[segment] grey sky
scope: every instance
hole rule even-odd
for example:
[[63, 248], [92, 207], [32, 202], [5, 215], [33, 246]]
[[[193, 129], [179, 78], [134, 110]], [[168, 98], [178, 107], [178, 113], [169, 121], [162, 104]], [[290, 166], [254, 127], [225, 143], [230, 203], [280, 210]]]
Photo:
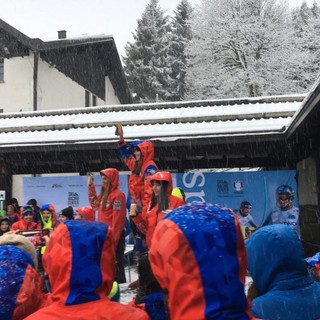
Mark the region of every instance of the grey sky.
[[[113, 35], [120, 55], [125, 55], [124, 47], [127, 41], [132, 41], [132, 37], [131, 33], [135, 30], [137, 23], [149, 0], [43, 0], [0, 0], [0, 18], [31, 38], [40, 38], [43, 40], [52, 40], [57, 39], [57, 30], [66, 30], [68, 38], [87, 34], [90, 35], [98, 34]], [[180, 0], [159, 0], [160, 5], [170, 16]], [[286, 0], [292, 7], [300, 5], [304, 0]], [[200, 2], [200, 0], [189, 0], [192, 5]], [[306, 3], [313, 3], [313, 0], [307, 0]]]

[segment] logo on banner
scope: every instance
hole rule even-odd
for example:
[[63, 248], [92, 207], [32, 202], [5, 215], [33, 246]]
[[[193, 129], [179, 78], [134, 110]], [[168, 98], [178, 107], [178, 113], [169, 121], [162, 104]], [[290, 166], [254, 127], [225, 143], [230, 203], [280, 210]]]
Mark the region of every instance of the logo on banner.
[[68, 192], [68, 205], [71, 206], [79, 207], [79, 198], [80, 198], [78, 193], [74, 192]]
[[239, 192], [243, 191], [244, 187], [244, 185], [242, 181], [238, 180], [237, 180], [233, 182], [233, 187], [236, 192]]
[[62, 184], [56, 183], [55, 182], [52, 186], [52, 188], [62, 188], [63, 187]]
[[220, 194], [227, 194], [229, 193], [229, 189], [228, 182], [225, 180], [217, 180], [217, 193]]

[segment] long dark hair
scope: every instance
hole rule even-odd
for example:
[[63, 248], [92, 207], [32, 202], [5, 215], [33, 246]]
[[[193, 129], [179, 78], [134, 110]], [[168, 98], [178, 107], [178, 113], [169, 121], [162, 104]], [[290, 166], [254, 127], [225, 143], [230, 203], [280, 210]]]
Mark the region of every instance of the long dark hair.
[[158, 204], [158, 208], [157, 213], [159, 213], [169, 208], [169, 200], [167, 194], [168, 186], [168, 182], [166, 181], [156, 181], [161, 184], [160, 185], [161, 187], [159, 197], [157, 198], [153, 192], [152, 195], [150, 206], [150, 210], [157, 204]]

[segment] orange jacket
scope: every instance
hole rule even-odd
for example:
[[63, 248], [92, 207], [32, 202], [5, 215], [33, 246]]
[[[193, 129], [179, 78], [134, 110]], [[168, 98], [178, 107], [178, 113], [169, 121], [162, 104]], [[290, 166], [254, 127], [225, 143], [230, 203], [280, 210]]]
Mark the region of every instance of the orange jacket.
[[32, 230], [41, 229], [41, 225], [36, 223], [37, 222], [28, 222], [26, 221], [22, 218], [23, 219], [16, 222], [12, 225], [11, 229], [15, 231], [16, 230]]
[[108, 168], [100, 171], [100, 173], [108, 177], [110, 181], [110, 188], [105, 209], [102, 208], [102, 202], [99, 207], [97, 207], [100, 197], [96, 194], [95, 185], [89, 186], [89, 201], [91, 206], [94, 210], [98, 210], [98, 221], [103, 222], [109, 225], [113, 230], [113, 234], [115, 241], [116, 247], [121, 235], [121, 234], [124, 229], [126, 218], [126, 202], [124, 193], [118, 188], [119, 180], [119, 173], [117, 169], [112, 168]]
[[121, 141], [118, 143], [121, 156], [126, 165], [131, 172], [133, 170], [136, 162], [130, 148], [139, 147], [143, 158], [143, 162], [141, 170], [141, 174], [138, 176], [132, 172], [129, 178], [129, 192], [133, 203], [136, 203], [139, 208], [144, 216], [145, 216], [148, 210], [149, 205], [151, 198], [152, 192], [152, 188], [150, 184], [150, 178], [154, 173], [158, 171], [158, 167], [153, 160], [154, 156], [154, 147], [151, 141], [138, 141], [132, 142], [129, 146], [125, 141]]
[[50, 320], [56, 320], [60, 319], [69, 320], [90, 320], [94, 319], [105, 320], [117, 319], [148, 320], [148, 315], [142, 310], [124, 305], [117, 302], [113, 302], [108, 299], [108, 294], [111, 290], [115, 274], [115, 262], [114, 241], [111, 228], [107, 224], [103, 223], [83, 220], [79, 221], [73, 220], [68, 220], [64, 223], [59, 225], [51, 235], [43, 259], [44, 268], [48, 275], [52, 289], [47, 306], [43, 308], [26, 318], [28, 320], [37, 320], [41, 319]]
[[154, 274], [161, 287], [168, 292], [168, 305], [171, 320], [194, 319], [217, 319], [250, 320], [254, 319], [249, 312], [250, 305], [245, 295], [244, 287], [246, 271], [246, 251], [238, 220], [230, 209], [202, 202], [192, 202], [170, 212], [158, 225], [155, 231], [148, 257]]
[[[151, 245], [151, 240], [155, 229], [159, 221], [161, 221], [166, 214], [167, 210], [157, 213], [158, 209], [158, 203], [149, 211], [148, 211], [146, 216], [139, 214], [135, 217], [131, 218], [142, 233], [146, 234], [146, 243], [149, 249]], [[169, 204], [168, 210], [173, 210], [186, 203], [180, 198], [172, 195], [172, 189], [173, 185], [172, 180], [172, 176], [170, 172], [163, 172], [159, 171], [153, 175], [150, 179], [150, 186], [152, 180], [160, 181], [164, 181], [168, 183], [167, 192], [167, 196]]]
[[[151, 240], [155, 229], [159, 221], [161, 221], [166, 214], [168, 212], [164, 211], [163, 211], [158, 214], [157, 213], [158, 208], [158, 204], [157, 204], [148, 212], [146, 218], [143, 217], [143, 215], [136, 215], [138, 216], [132, 218], [134, 222], [139, 229], [142, 233], [146, 234], [146, 243], [148, 248], [150, 248], [151, 244]], [[175, 209], [185, 204], [185, 202], [181, 199], [175, 196], [171, 195], [169, 197], [169, 208], [167, 209], [171, 210]]]

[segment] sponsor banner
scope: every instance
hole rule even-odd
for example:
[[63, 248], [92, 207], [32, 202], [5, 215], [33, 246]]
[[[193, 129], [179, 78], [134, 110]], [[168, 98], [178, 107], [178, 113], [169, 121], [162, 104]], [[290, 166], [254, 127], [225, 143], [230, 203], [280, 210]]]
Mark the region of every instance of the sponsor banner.
[[[37, 200], [39, 208], [40, 207], [45, 204], [53, 204], [57, 213], [67, 206], [71, 206], [75, 209], [81, 207], [90, 205], [88, 199], [87, 176], [55, 176], [53, 177], [23, 177], [23, 205], [25, 205], [29, 199], [33, 198]], [[128, 175], [119, 175], [119, 187], [126, 195], [128, 188]], [[99, 174], [94, 177], [94, 182], [96, 186], [96, 191], [98, 195], [100, 194], [101, 184], [101, 179]]]
[[204, 201], [212, 203], [217, 203], [235, 210], [239, 210], [241, 201], [247, 201], [251, 203], [252, 207], [250, 214], [251, 214], [257, 226], [261, 226], [267, 219], [270, 213], [278, 209], [276, 193], [277, 188], [282, 185], [288, 185], [294, 190], [293, 205], [298, 208], [297, 184], [295, 178], [296, 174], [296, 170], [282, 170], [280, 171], [231, 172], [215, 173], [192, 172], [181, 174], [176, 174], [176, 184], [184, 190], [187, 202], [196, 201]]
[[[256, 226], [260, 226], [267, 220], [271, 213], [279, 209], [276, 194], [277, 188], [282, 185], [289, 185], [295, 193], [292, 200], [294, 206], [298, 208], [297, 184], [295, 179], [296, 175], [296, 170], [282, 170], [280, 171], [230, 172], [215, 173], [193, 172], [173, 174], [173, 184], [183, 189], [186, 195], [186, 202], [197, 201], [204, 201], [212, 203], [217, 203], [235, 210], [239, 210], [242, 201], [250, 202], [252, 208], [250, 213]], [[69, 205], [76, 209], [80, 207], [89, 205], [88, 199], [87, 182], [87, 176], [56, 176], [52, 177], [23, 177], [23, 204], [26, 204], [29, 199], [34, 198], [38, 201], [39, 206], [49, 203], [53, 204], [58, 212]], [[120, 174], [120, 182], [119, 186], [128, 198], [128, 174]], [[101, 180], [100, 175], [96, 175], [94, 178], [97, 194], [100, 194]]]

